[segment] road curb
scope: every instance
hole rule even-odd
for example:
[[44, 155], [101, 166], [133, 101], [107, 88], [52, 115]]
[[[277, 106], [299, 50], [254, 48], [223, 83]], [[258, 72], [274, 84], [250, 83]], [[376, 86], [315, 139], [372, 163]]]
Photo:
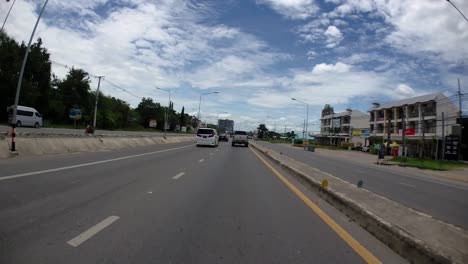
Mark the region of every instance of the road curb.
[[[365, 229], [400, 255], [412, 263], [467, 263], [467, 255], [461, 251], [454, 251], [460, 253], [457, 255], [452, 252], [447, 252], [415, 237], [409, 230], [402, 229], [398, 224], [389, 222], [370, 210], [366, 209], [366, 206], [353, 200], [344, 193], [340, 193], [332, 188], [321, 188], [321, 182], [312, 178], [307, 174], [298, 169], [299, 166], [294, 167], [293, 162], [281, 158], [281, 154], [251, 142], [251, 146], [264, 154], [267, 158], [276, 163], [297, 177], [303, 182], [307, 184], [324, 199], [336, 208], [355, 221]], [[437, 224], [449, 229], [458, 228], [434, 219], [430, 221], [438, 221]], [[468, 241], [463, 241], [462, 245], [458, 245], [463, 249], [464, 245], [468, 245]], [[359, 189], [360, 192], [365, 191], [370, 192], [363, 189]], [[407, 207], [407, 210], [415, 211]], [[459, 232], [467, 232], [463, 230]], [[381, 197], [387, 200], [387, 198]]]

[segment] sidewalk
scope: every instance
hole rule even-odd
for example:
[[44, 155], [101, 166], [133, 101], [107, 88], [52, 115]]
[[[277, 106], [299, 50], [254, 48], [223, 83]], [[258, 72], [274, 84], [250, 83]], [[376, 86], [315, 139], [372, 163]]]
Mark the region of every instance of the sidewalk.
[[[396, 165], [390, 166], [385, 166], [385, 168], [391, 171], [402, 173], [416, 174], [420, 176], [426, 176], [429, 178], [444, 179], [468, 184], [468, 168], [460, 170], [440, 171], [431, 170], [427, 170], [411, 167], [404, 167]], [[315, 151], [318, 155], [325, 157], [339, 158], [361, 164], [365, 164], [370, 166], [374, 166], [382, 168], [385, 165], [380, 165], [376, 164], [377, 159], [377, 155], [373, 155], [371, 154], [358, 151], [342, 150], [332, 150], [320, 148], [316, 148]], [[287, 144], [283, 144], [293, 148], [297, 148]]]
[[[380, 240], [411, 262], [416, 263], [467, 263], [468, 257], [468, 234], [466, 230], [438, 220], [430, 216], [404, 206], [387, 198], [364, 189], [316, 169], [256, 143], [251, 143], [252, 146], [289, 171], [305, 180], [317, 191], [319, 195], [359, 224]], [[320, 155], [331, 155], [328, 150], [319, 150]], [[320, 183], [324, 180], [328, 180], [328, 187], [322, 188]], [[334, 156], [338, 154], [344, 157], [350, 153], [339, 151]]]

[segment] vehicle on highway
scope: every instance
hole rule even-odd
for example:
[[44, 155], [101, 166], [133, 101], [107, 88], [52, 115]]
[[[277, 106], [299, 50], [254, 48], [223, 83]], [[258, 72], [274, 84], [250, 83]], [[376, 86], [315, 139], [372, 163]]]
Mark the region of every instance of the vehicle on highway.
[[211, 128], [200, 128], [197, 130], [196, 137], [196, 143], [197, 147], [200, 146], [214, 146], [214, 147], [218, 146], [219, 140], [219, 138], [216, 130]]
[[[16, 127], [27, 126], [38, 128], [42, 126], [43, 123], [42, 116], [36, 109], [30, 107], [22, 106], [18, 105], [16, 119]], [[9, 123], [12, 123], [12, 121], [14, 106], [11, 106], [7, 108]]]
[[219, 137], [219, 141], [223, 141], [228, 142], [229, 140], [229, 138], [227, 134], [223, 133], [224, 134], [220, 134]]
[[233, 137], [232, 142], [232, 146], [234, 146], [238, 144], [245, 145], [243, 146], [248, 147], [248, 137], [247, 132], [243, 131], [235, 131]]

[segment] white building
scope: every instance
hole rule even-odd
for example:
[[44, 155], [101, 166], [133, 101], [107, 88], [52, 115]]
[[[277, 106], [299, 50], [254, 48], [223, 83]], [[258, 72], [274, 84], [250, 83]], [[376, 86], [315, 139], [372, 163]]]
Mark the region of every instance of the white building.
[[458, 134], [458, 125], [456, 125], [456, 118], [458, 115], [458, 108], [453, 104], [449, 98], [439, 91], [438, 93], [430, 94], [406, 99], [381, 105], [377, 103], [369, 110], [370, 115], [369, 124], [371, 136], [375, 138], [381, 138], [386, 141], [390, 128], [390, 136], [392, 141], [401, 142], [404, 134], [409, 143], [408, 148], [408, 154], [411, 156], [415, 154], [422, 145], [418, 143], [424, 138], [424, 142], [428, 141], [424, 146], [424, 151], [426, 156], [435, 156], [435, 153], [442, 148], [442, 144], [438, 145], [442, 139], [442, 113], [444, 113], [444, 135]]
[[357, 136], [353, 136], [353, 132], [358, 131], [367, 131], [369, 128], [369, 114], [358, 110], [347, 109], [347, 111], [339, 113], [335, 113], [321, 117], [320, 135], [316, 135], [317, 141], [321, 144], [327, 144], [338, 145], [344, 142], [352, 142], [365, 144], [365, 133]]

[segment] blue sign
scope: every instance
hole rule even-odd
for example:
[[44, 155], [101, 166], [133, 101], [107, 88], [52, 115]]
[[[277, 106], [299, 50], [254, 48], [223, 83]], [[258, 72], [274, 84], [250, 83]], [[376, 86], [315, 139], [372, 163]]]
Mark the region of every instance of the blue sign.
[[370, 136], [370, 130], [366, 129], [361, 131], [361, 136]]
[[69, 117], [74, 120], [80, 120], [82, 117], [81, 109], [73, 108], [71, 109], [70, 110]]

